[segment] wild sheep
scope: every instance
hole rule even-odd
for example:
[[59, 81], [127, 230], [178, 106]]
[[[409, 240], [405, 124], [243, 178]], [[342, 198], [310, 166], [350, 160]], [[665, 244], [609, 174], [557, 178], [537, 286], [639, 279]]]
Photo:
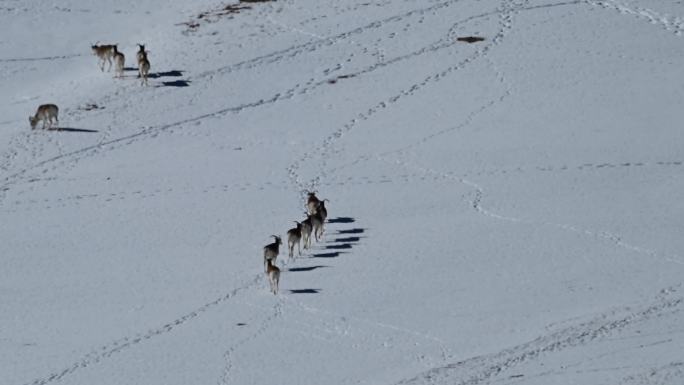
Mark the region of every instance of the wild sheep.
[[281, 238], [275, 235], [271, 235], [274, 237], [274, 242], [265, 246], [264, 246], [263, 250], [265, 269], [269, 261], [275, 263], [277, 257], [279, 253], [279, 247], [282, 243]]
[[314, 215], [315, 219], [314, 220], [314, 230], [316, 230], [315, 235], [317, 241], [322, 237], [325, 230], [325, 222], [327, 218], [327, 210], [325, 206], [325, 201], [329, 201], [326, 199], [324, 199], [319, 201], [316, 211]]
[[112, 59], [114, 52], [114, 45], [100, 45], [94, 44], [96, 45], [91, 45], [91, 49], [94, 55], [96, 55], [99, 59], [99, 65], [103, 73], [104, 69], [105, 62], [109, 63], [108, 71], [110, 71], [112, 66]]
[[117, 45], [113, 45], [113, 56], [115, 68], [115, 77], [117, 77], [122, 78], [124, 73], [125, 58], [124, 54], [118, 51]]
[[289, 257], [293, 259], [293, 250], [296, 243], [298, 247], [298, 255], [301, 256], [301, 250], [300, 243], [302, 236], [302, 223], [295, 221], [297, 225], [296, 227], [289, 230], [287, 232], [288, 239]]
[[150, 67], [150, 65], [144, 45], [138, 44], [140, 50], [136, 54], [138, 64], [139, 72], [139, 77], [142, 78], [141, 85], [148, 85], [148, 78]]
[[316, 197], [315, 192], [311, 192], [307, 191], [308, 197], [306, 206], [308, 215], [309, 214], [313, 214], [315, 213], [320, 201], [318, 201], [320, 200]]
[[310, 216], [311, 221], [313, 229], [314, 236], [316, 241], [318, 242], [323, 235], [324, 229], [323, 227], [324, 221], [319, 212], [316, 213]]
[[137, 46], [138, 44], [139, 49], [136, 54], [136, 58], [137, 62], [139, 62], [144, 58], [147, 56], [147, 52], [145, 50], [145, 45], [139, 44], [138, 42]]
[[275, 295], [277, 295], [278, 291], [279, 280], [280, 274], [280, 269], [271, 262], [271, 260], [267, 260], [266, 272], [268, 279], [270, 287], [271, 292]]
[[31, 129], [35, 129], [38, 121], [42, 120], [43, 124], [42, 128], [45, 129], [47, 124], [48, 129], [52, 128], [52, 121], [54, 117], [55, 123], [59, 123], [58, 118], [58, 107], [54, 104], [45, 104], [39, 106], [34, 116], [29, 116], [29, 120]]
[[311, 245], [311, 236], [313, 229], [312, 216], [307, 214], [307, 218], [303, 221], [301, 223], [302, 228], [301, 229], [302, 240], [304, 245], [304, 249], [309, 249]]
[[325, 206], [325, 202], [330, 200], [326, 199], [322, 199], [324, 200], [320, 200], [317, 208], [316, 211], [320, 216], [322, 219], [324, 223], [327, 218], [327, 210]]

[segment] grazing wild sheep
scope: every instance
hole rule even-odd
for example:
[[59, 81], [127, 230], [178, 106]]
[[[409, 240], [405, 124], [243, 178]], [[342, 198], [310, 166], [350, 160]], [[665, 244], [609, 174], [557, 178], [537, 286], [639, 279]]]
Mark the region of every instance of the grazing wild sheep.
[[114, 52], [114, 45], [100, 45], [94, 44], [96, 45], [91, 45], [91, 49], [94, 55], [96, 55], [99, 59], [99, 65], [103, 73], [104, 69], [105, 62], [109, 63], [108, 71], [110, 71], [112, 66], [112, 59]]
[[287, 233], [288, 239], [289, 257], [293, 259], [293, 250], [296, 243], [298, 247], [298, 256], [301, 256], [301, 252], [300, 243], [302, 236], [302, 224], [296, 221], [294, 222], [298, 225], [294, 228], [290, 229]]
[[142, 78], [141, 85], [148, 85], [148, 78], [150, 67], [150, 65], [144, 45], [138, 44], [140, 50], [136, 54], [138, 64], [139, 72], [139, 77]]
[[115, 68], [115, 77], [121, 78], [124, 76], [124, 72], [125, 58], [124, 54], [118, 51], [117, 45], [113, 45], [113, 56]]
[[278, 291], [279, 280], [280, 274], [280, 269], [271, 262], [271, 260], [267, 260], [266, 272], [269, 282], [271, 292], [275, 295], [277, 295]]
[[56, 123], [59, 123], [58, 118], [58, 107], [54, 104], [45, 104], [39, 106], [34, 116], [29, 116], [29, 120], [31, 129], [35, 129], [38, 121], [42, 120], [43, 124], [42, 128], [45, 129], [47, 124], [48, 129], [51, 129], [53, 122], [52, 123], [53, 117]]
[[276, 259], [279, 253], [279, 247], [282, 243], [281, 238], [275, 235], [271, 235], [274, 237], [274, 242], [263, 247], [264, 255], [264, 263], [267, 267], [269, 260], [275, 264]]

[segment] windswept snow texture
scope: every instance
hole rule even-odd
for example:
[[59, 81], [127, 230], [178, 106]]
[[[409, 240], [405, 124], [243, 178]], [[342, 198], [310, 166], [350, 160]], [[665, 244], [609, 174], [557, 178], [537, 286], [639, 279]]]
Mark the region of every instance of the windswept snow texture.
[[[5, 0], [0, 7], [0, 385], [383, 384], [684, 385], [684, 107], [684, 2], [671, 0], [359, 0], [190, 1], [128, 0], [110, 2]], [[264, 273], [262, 247], [303, 219], [307, 189], [329, 199], [325, 237], [290, 261], [284, 244], [279, 252], [280, 294], [270, 294]], [[101, 72], [90, 45], [116, 43], [126, 57], [125, 78], [114, 80], [114, 70]], [[58, 130], [31, 130], [27, 118], [46, 102], [60, 106]], [[135, 59], [136, 43], [146, 44], [151, 65], [150, 86], [140, 86]]]

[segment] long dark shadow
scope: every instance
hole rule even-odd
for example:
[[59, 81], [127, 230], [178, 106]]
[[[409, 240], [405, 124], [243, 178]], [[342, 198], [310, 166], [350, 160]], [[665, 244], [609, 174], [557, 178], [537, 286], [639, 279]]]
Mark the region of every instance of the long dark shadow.
[[338, 218], [333, 218], [328, 220], [328, 223], [351, 223], [355, 222], [355, 219], [350, 217], [336, 217]]
[[148, 78], [172, 77], [179, 77], [183, 76], [183, 71], [181, 70], [169, 70], [171, 71], [160, 72], [156, 72], [148, 74]]
[[305, 272], [315, 270], [321, 268], [325, 268], [330, 266], [321, 265], [317, 265], [315, 266], [303, 267], [289, 268], [288, 271], [291, 272]]
[[337, 234], [360, 234], [365, 232], [365, 229], [361, 228], [353, 228], [355, 229], [339, 230], [338, 229]]
[[347, 237], [337, 238], [329, 242], [336, 243], [352, 243], [359, 242], [361, 238], [362, 237], [351, 236], [353, 237]]
[[311, 258], [334, 258], [338, 257], [341, 253], [342, 252], [330, 252], [326, 253], [319, 253], [313, 254]]
[[326, 245], [324, 248], [327, 250], [342, 250], [351, 249], [353, 245], [346, 243], [342, 244], [330, 245]]
[[177, 80], [175, 81], [166, 81], [162, 82], [162, 86], [173, 87], [188, 87], [190, 82], [191, 81], [185, 80]]
[[295, 289], [294, 290], [290, 290], [288, 291], [292, 294], [317, 294], [322, 290], [320, 289]]
[[55, 127], [48, 130], [51, 131], [71, 132], [82, 133], [95, 133], [99, 132], [98, 130], [86, 129], [77, 128], [65, 127]]

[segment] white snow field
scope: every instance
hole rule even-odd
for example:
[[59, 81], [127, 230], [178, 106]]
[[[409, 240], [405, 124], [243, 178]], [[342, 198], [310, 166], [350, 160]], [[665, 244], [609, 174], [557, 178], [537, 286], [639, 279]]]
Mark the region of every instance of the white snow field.
[[[389, 384], [684, 384], [684, 71], [684, 2], [672, 0], [401, 0], [159, 1], [3, 0], [0, 9], [0, 385]], [[282, 272], [279, 295], [270, 294], [263, 270], [262, 247], [304, 218], [305, 190], [329, 199], [325, 237], [291, 261], [283, 245], [277, 263]], [[116, 42], [127, 59], [124, 79], [100, 70], [89, 46]], [[60, 106], [58, 130], [30, 129], [27, 119], [44, 102]], [[152, 68], [149, 87], [140, 86], [135, 63], [136, 43], [146, 44]], [[472, 44], [458, 39], [467, 37], [485, 38]]]

